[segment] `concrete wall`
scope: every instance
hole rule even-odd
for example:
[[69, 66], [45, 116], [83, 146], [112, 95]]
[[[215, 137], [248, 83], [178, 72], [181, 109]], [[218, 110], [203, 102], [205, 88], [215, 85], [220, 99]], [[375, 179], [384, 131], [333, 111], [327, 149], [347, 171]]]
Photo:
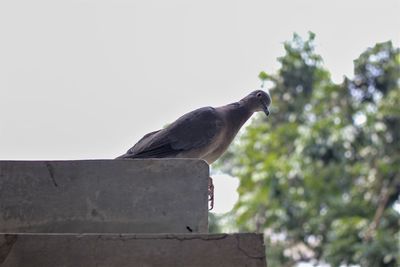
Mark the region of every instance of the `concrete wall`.
[[80, 161], [0, 161], [0, 233], [18, 232], [67, 233], [170, 233], [207, 232], [208, 210], [207, 189], [209, 169], [205, 162], [197, 160], [164, 159], [162, 160], [102, 160]]
[[114, 234], [102, 235], [90, 234], [80, 235], [68, 234], [62, 235], [28, 234], [20, 235], [0, 235], [0, 267], [17, 267], [21, 266], [38, 267], [53, 267], [57, 266], [72, 267], [97, 267], [124, 266], [147, 267], [242, 267], [266, 267], [265, 252], [261, 234], [205, 235], [194, 234], [168, 235], [164, 234], [142, 235], [127, 234], [119, 235]]

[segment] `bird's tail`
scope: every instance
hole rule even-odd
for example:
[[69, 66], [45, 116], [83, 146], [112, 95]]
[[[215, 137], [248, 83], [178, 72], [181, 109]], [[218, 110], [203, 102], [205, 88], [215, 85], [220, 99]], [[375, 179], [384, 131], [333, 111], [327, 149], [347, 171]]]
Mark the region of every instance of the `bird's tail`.
[[131, 159], [138, 158], [138, 157], [132, 154], [126, 153], [122, 155], [115, 158], [116, 159]]

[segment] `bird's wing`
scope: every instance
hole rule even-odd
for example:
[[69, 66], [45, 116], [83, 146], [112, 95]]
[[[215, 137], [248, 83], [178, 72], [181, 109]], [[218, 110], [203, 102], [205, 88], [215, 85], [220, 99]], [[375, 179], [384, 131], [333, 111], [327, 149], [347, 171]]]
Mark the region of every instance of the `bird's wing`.
[[193, 111], [184, 115], [164, 129], [147, 134], [124, 155], [120, 158], [153, 158], [172, 157], [183, 151], [188, 151], [205, 146], [211, 143], [213, 139], [222, 128], [222, 120], [216, 110], [210, 107], [205, 107]]

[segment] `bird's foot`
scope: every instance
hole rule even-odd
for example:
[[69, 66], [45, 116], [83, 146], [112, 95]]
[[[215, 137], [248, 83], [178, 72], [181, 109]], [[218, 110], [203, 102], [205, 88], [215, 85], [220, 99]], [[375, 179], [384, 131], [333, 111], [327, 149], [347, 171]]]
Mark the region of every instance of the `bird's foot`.
[[210, 206], [209, 210], [212, 210], [214, 206], [214, 188], [213, 181], [211, 177], [209, 177], [208, 187], [208, 191]]

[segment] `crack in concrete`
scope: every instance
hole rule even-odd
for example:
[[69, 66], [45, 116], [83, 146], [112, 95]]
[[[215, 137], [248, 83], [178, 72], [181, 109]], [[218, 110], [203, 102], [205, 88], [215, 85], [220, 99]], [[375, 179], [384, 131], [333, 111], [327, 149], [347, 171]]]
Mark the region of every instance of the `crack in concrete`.
[[265, 260], [265, 254], [264, 254], [261, 256], [250, 255], [247, 251], [240, 246], [240, 236], [236, 235], [235, 236], [237, 242], [237, 246], [238, 250], [242, 252], [246, 257], [253, 259], [261, 260]]
[[220, 234], [222, 235], [210, 236], [181, 236], [183, 237], [178, 236], [170, 235], [172, 236], [167, 236], [164, 238], [159, 238], [162, 239], [173, 240], [177, 240], [182, 242], [188, 240], [195, 240], [208, 241], [212, 241], [224, 239], [229, 235], [227, 234]]
[[17, 240], [17, 235], [11, 234], [4, 234], [3, 237], [5, 241], [5, 242], [0, 244], [0, 264], [3, 264], [7, 258], [12, 249], [14, 245]]
[[52, 165], [51, 167], [51, 164], [47, 162], [45, 163], [46, 165], [46, 167], [48, 171], [50, 177], [52, 181], [54, 186], [57, 187], [58, 187], [58, 185], [55, 178], [54, 173], [54, 169]]
[[119, 241], [119, 240], [123, 241], [136, 240], [144, 240], [148, 239], [155, 240], [176, 240], [181, 242], [191, 240], [211, 241], [220, 240], [225, 238], [228, 237], [228, 234], [221, 234], [209, 236], [201, 236], [195, 235], [191, 236], [167, 235], [160, 237], [150, 236], [152, 235], [146, 236], [125, 236], [120, 234], [118, 235], [109, 236], [107, 235], [99, 235], [97, 238], [100, 240], [115, 240]]

